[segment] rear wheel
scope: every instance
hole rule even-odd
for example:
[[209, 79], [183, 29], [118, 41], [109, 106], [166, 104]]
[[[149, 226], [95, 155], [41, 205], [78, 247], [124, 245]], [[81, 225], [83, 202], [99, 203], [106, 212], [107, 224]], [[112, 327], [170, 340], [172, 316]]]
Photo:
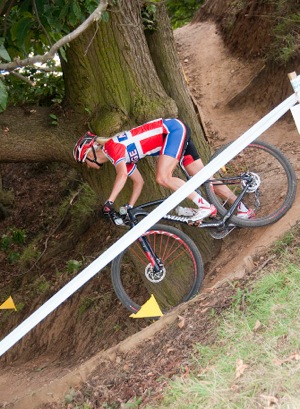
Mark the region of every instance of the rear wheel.
[[[259, 141], [255, 141], [249, 145], [238, 155], [226, 164], [224, 167], [214, 174], [214, 179], [223, 178], [227, 178], [237, 176], [247, 172], [253, 175], [254, 184], [245, 195], [243, 199], [244, 204], [255, 211], [256, 217], [249, 219], [242, 219], [234, 215], [231, 220], [236, 225], [242, 227], [261, 227], [275, 222], [285, 215], [292, 205], [295, 199], [297, 183], [296, 175], [289, 161], [279, 149], [265, 142]], [[206, 192], [209, 199], [217, 208], [219, 214], [224, 215], [228, 209], [229, 205], [227, 199], [221, 199], [217, 196], [214, 188], [214, 184], [205, 184]], [[242, 191], [242, 185], [241, 180], [237, 179], [234, 181], [230, 181], [229, 188], [237, 195]], [[211, 159], [213, 159], [221, 152], [231, 144], [224, 146], [214, 153]]]
[[163, 266], [159, 274], [154, 273], [150, 262], [138, 241], [134, 242], [123, 252], [112, 261], [112, 281], [115, 292], [117, 296], [124, 306], [134, 313], [140, 310], [141, 306], [149, 300], [153, 294], [161, 310], [165, 312], [196, 295], [200, 289], [204, 274], [203, 264], [201, 255], [195, 243], [184, 233], [173, 226], [159, 225], [155, 225], [151, 229], [144, 233], [156, 255], [161, 259]]

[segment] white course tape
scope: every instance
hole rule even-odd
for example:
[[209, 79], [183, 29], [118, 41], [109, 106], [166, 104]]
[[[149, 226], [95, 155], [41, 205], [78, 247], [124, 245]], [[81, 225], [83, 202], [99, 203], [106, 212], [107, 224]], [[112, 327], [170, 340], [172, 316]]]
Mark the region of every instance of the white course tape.
[[295, 93], [299, 93], [300, 91], [300, 75], [296, 76], [296, 77], [291, 79], [290, 81]]
[[300, 104], [294, 105], [296, 106], [291, 107], [291, 112], [297, 128], [299, 135], [300, 133]]
[[176, 206], [191, 193], [208, 179], [219, 169], [227, 163], [253, 141], [257, 138], [271, 126], [293, 106], [297, 103], [297, 96], [293, 94], [279, 105], [236, 140], [213, 160], [156, 208], [136, 226], [130, 230], [108, 249], [96, 259], [31, 315], [26, 319], [0, 342], [0, 356], [1, 356], [61, 304], [95, 275], [147, 230], [161, 219], [166, 214]]

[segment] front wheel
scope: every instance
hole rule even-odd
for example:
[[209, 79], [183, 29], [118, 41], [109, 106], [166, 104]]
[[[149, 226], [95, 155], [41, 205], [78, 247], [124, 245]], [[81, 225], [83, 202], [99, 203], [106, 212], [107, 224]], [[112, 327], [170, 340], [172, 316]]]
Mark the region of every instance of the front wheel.
[[201, 286], [204, 275], [204, 269], [201, 255], [195, 243], [183, 232], [171, 226], [157, 224], [142, 235], [146, 236], [154, 252], [160, 259], [162, 263], [161, 274], [156, 276], [153, 272], [151, 264], [138, 241], [134, 242], [123, 252], [113, 260], [111, 272], [113, 286], [117, 296], [124, 306], [134, 313], [140, 310], [141, 306], [149, 300], [153, 294], [161, 310], [165, 312], [185, 301], [190, 299], [197, 294]]
[[[296, 195], [297, 181], [295, 173], [289, 161], [279, 149], [265, 142], [259, 141], [255, 141], [248, 145], [243, 151], [230, 161], [221, 169], [212, 176], [216, 179], [223, 179], [223, 183], [236, 195], [240, 193], [243, 187], [243, 183], [237, 178], [242, 174], [247, 173], [253, 176], [253, 184], [246, 193], [243, 199], [244, 204], [255, 211], [256, 217], [249, 219], [243, 219], [234, 214], [230, 220], [237, 226], [244, 227], [261, 227], [275, 222], [284, 216], [293, 204]], [[216, 183], [205, 184], [206, 192], [209, 199], [216, 207], [220, 215], [224, 216], [230, 206], [223, 190], [222, 200], [218, 191], [217, 181]], [[230, 145], [228, 144], [216, 151], [211, 160]], [[226, 180], [226, 178], [237, 177], [235, 180]]]

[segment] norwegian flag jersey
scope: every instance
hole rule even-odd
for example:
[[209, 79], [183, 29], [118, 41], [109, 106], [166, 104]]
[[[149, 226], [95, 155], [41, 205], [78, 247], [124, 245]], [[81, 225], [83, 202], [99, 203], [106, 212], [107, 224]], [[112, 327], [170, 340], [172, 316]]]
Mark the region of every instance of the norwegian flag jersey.
[[164, 154], [175, 158], [179, 160], [181, 156], [185, 141], [186, 135], [186, 127], [179, 119], [164, 119], [160, 118], [146, 123], [123, 133], [115, 136], [105, 143], [103, 148], [103, 152], [115, 167], [121, 161], [126, 161], [127, 169], [129, 176], [134, 170], [138, 161], [146, 156], [154, 156]]

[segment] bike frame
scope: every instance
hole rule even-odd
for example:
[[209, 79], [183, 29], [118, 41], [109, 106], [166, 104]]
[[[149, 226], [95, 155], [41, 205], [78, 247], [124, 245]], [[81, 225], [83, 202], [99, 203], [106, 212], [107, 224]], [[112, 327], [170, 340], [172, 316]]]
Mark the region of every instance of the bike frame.
[[[241, 175], [240, 179], [246, 180], [246, 183], [241, 192], [237, 197], [224, 216], [220, 220], [212, 221], [203, 221], [196, 227], [201, 228], [222, 228], [231, 227], [235, 226], [229, 221], [246, 193], [251, 182], [251, 177], [246, 176], [242, 177]], [[140, 216], [145, 217], [151, 212], [144, 210], [149, 207], [157, 206], [162, 203], [166, 198], [156, 200], [147, 202], [138, 206], [128, 209], [129, 218], [132, 223], [131, 227], [138, 223], [138, 217]], [[168, 214], [163, 216], [162, 220], [165, 220], [177, 222], [184, 224], [190, 224], [190, 218], [186, 216], [177, 216]], [[229, 182], [239, 179], [238, 177], [231, 178], [210, 180], [204, 183], [211, 183], [216, 184], [216, 182], [222, 184], [232, 184]], [[226, 183], [223, 182], [226, 180]]]
[[[223, 217], [219, 220], [206, 222], [204, 221], [196, 226], [200, 228], [212, 228], [221, 230], [235, 227], [235, 225], [230, 222], [232, 216], [237, 207], [242, 200], [252, 180], [251, 176], [243, 175], [241, 176], [232, 178], [208, 180], [206, 183], [221, 184], [232, 184], [229, 182], [239, 179], [246, 181], [245, 186], [234, 202]], [[151, 201], [127, 210], [126, 220], [125, 224], [129, 225], [132, 229], [138, 222], [138, 217], [146, 217], [151, 211], [144, 210], [150, 207], [157, 206], [163, 202], [165, 198]], [[146, 236], [140, 236], [138, 239], [146, 256], [156, 272], [160, 271], [162, 267], [161, 261], [154, 252]], [[190, 220], [189, 217], [166, 214], [162, 219], [163, 220], [171, 221], [184, 224], [190, 224]]]

